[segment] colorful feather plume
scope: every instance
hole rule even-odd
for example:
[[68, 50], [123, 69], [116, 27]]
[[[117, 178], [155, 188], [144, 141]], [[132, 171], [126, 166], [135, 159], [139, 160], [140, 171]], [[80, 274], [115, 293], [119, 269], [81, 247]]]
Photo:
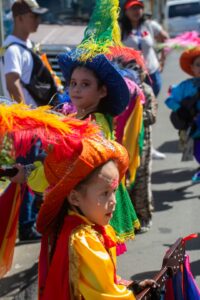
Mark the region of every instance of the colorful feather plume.
[[57, 159], [61, 159], [64, 157], [70, 158], [75, 151], [81, 151], [82, 147], [81, 138], [89, 136], [94, 133], [98, 132], [98, 128], [88, 120], [82, 121], [51, 112], [49, 106], [44, 106], [33, 109], [26, 105], [22, 104], [14, 104], [8, 105], [4, 104], [0, 104], [0, 136], [3, 137], [7, 134], [11, 134], [14, 141], [16, 156], [25, 156], [37, 139], [41, 140], [43, 150], [48, 150], [50, 145], [52, 146], [55, 155]]
[[99, 54], [103, 54], [108, 52], [110, 46], [121, 45], [121, 39], [120, 30], [118, 22], [119, 12], [119, 0], [97, 0], [94, 10], [89, 23], [85, 31], [83, 40], [77, 49], [77, 53], [80, 55], [79, 60], [85, 61]]
[[144, 59], [141, 52], [136, 50], [135, 49], [123, 46], [112, 46], [109, 48], [109, 52], [106, 55], [107, 58], [112, 61], [113, 60], [121, 57], [125, 63], [126, 63], [130, 62], [134, 60], [143, 70], [147, 70], [145, 64]]
[[188, 31], [190, 32], [185, 32], [179, 35], [174, 38], [169, 39], [164, 43], [159, 45], [158, 47], [162, 49], [163, 48], [168, 52], [173, 49], [180, 49], [193, 48], [200, 45], [200, 41], [199, 32], [195, 31]]
[[0, 197], [0, 218], [1, 222], [0, 231], [0, 279], [10, 270], [12, 263], [17, 232], [18, 219], [19, 215], [19, 211], [21, 202], [20, 191], [20, 186], [14, 183], [11, 183]]

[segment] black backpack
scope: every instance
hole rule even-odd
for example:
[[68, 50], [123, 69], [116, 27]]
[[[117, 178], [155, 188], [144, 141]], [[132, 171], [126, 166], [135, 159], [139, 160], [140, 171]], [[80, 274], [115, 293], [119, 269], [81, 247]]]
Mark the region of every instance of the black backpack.
[[39, 106], [43, 105], [47, 105], [51, 100], [51, 106], [55, 101], [56, 103], [56, 95], [58, 91], [56, 84], [50, 72], [46, 66], [44, 64], [39, 56], [33, 51], [29, 48], [22, 44], [18, 43], [12, 43], [6, 47], [6, 49], [12, 45], [18, 45], [31, 53], [33, 61], [33, 67], [29, 83], [24, 83], [21, 79], [21, 82], [24, 88], [26, 88], [35, 101]]

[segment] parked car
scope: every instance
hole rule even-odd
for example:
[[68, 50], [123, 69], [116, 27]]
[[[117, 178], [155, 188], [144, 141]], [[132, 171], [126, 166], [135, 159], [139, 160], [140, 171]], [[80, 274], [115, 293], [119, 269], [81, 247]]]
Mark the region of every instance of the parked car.
[[172, 1], [167, 1], [166, 6], [165, 17], [166, 27], [168, 31], [170, 36], [173, 37], [184, 32], [189, 31], [200, 31], [200, 1], [198, 0], [170, 0]]

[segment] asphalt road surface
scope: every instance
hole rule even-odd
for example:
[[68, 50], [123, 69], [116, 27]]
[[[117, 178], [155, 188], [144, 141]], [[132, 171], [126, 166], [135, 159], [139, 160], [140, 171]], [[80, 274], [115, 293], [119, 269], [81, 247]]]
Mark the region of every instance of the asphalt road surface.
[[[156, 148], [166, 154], [166, 160], [153, 160], [153, 166], [152, 185], [155, 204], [155, 212], [153, 216], [153, 225], [151, 229], [148, 233], [137, 235], [135, 240], [128, 243], [128, 253], [119, 258], [118, 267], [118, 272], [127, 278], [131, 277], [138, 278], [143, 278], [151, 276], [155, 270], [160, 270], [163, 257], [168, 247], [176, 241], [180, 237], [184, 237], [195, 232], [200, 233], [200, 184], [192, 185], [191, 178], [197, 166], [196, 161], [188, 162], [181, 162], [181, 154], [178, 148], [178, 142], [177, 133], [172, 126], [169, 120], [169, 111], [163, 102], [167, 96], [169, 86], [178, 83], [188, 77], [180, 70], [178, 59], [181, 52], [176, 50], [169, 54], [163, 74], [163, 87], [159, 99], [158, 119], [156, 124], [153, 128], [153, 143]], [[200, 235], [198, 238], [187, 243], [186, 248], [191, 260], [191, 267], [200, 287]]]

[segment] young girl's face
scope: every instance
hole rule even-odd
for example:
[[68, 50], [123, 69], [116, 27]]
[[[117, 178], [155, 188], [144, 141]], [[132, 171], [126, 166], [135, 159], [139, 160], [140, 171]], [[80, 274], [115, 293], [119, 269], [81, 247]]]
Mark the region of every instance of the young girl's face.
[[104, 225], [108, 224], [112, 216], [115, 209], [116, 201], [115, 193], [118, 186], [119, 180], [119, 173], [116, 165], [113, 161], [109, 161], [96, 173], [92, 177], [89, 181], [85, 186], [84, 190], [80, 191], [74, 190], [70, 193], [69, 197], [69, 201], [73, 206], [78, 206], [84, 215], [86, 217], [93, 223], [100, 225]]
[[89, 110], [90, 111], [95, 110], [98, 106], [101, 99], [107, 95], [107, 90], [105, 85], [100, 85], [97, 79], [92, 71], [84, 67], [77, 67], [73, 72], [71, 78], [69, 88], [69, 94], [72, 102], [76, 107], [78, 111], [85, 111]]
[[130, 21], [131, 22], [140, 22], [138, 21], [142, 18], [144, 10], [143, 9], [141, 6], [133, 6], [129, 8], [125, 11], [125, 13], [127, 17]]
[[192, 66], [191, 64], [191, 69], [194, 75], [194, 77], [198, 78], [199, 76], [200, 78], [200, 56], [198, 56], [193, 62]]

